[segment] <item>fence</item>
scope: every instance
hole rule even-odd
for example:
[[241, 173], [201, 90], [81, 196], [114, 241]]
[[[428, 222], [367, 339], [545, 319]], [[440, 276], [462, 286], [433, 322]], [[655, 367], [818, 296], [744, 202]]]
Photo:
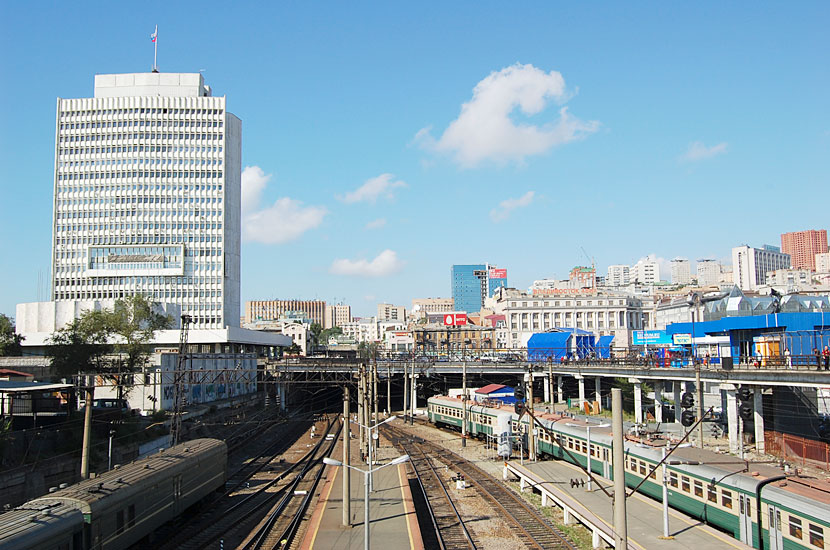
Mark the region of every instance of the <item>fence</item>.
[[830, 471], [830, 444], [825, 443], [790, 434], [785, 434], [773, 431], [765, 431], [765, 449], [767, 453], [789, 461], [800, 460], [802, 466], [808, 465], [825, 469]]

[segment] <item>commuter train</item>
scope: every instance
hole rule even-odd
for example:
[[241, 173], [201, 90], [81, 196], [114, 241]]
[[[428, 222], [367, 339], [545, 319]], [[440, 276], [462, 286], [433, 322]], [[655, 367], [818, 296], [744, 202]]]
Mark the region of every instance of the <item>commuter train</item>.
[[[670, 506], [721, 529], [750, 546], [767, 550], [816, 549], [830, 548], [830, 482], [793, 475], [784, 476], [782, 470], [763, 464], [751, 464], [731, 456], [694, 448], [679, 448], [673, 453], [667, 469], [668, 500]], [[568, 461], [586, 467], [588, 450], [587, 429], [591, 424], [554, 414], [537, 413], [536, 417], [545, 429], [537, 431], [537, 452], [540, 456]], [[662, 470], [649, 474], [654, 466], [660, 462], [665, 441], [652, 442], [627, 438], [625, 449], [625, 476], [628, 487], [635, 487], [648, 476], [638, 491], [658, 500], [662, 500]], [[475, 437], [515, 435], [527, 444], [529, 417], [524, 414], [520, 420], [511, 407], [468, 403], [467, 433]], [[612, 480], [612, 436], [610, 428], [594, 425], [590, 431], [591, 471]], [[428, 418], [436, 425], [460, 429], [462, 420], [462, 400], [437, 395], [428, 400]], [[510, 415], [509, 429], [495, 428], [505, 424], [506, 415]]]
[[214, 491], [223, 488], [226, 480], [227, 447], [224, 442], [213, 439], [196, 439], [176, 446], [28, 502], [0, 516], [0, 548], [7, 550], [101, 550], [124, 549], [138, 542], [153, 531]]

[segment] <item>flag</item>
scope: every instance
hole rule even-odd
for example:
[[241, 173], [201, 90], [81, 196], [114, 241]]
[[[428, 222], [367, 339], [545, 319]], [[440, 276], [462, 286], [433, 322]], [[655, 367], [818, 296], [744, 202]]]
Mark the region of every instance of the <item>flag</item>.
[[157, 25], [154, 33], [151, 34], [151, 42], [155, 43], [157, 38]]

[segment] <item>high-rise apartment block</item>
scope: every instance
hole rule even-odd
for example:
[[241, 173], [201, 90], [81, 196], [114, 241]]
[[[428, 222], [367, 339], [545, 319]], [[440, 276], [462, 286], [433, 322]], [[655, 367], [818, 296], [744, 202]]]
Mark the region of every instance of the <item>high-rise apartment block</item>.
[[377, 321], [391, 321], [406, 322], [406, 308], [403, 306], [397, 306], [385, 303], [380, 303], [377, 307]]
[[100, 300], [115, 299], [141, 293], [158, 302], [180, 304], [182, 313], [191, 315], [194, 329], [213, 329], [239, 325], [240, 293], [241, 120], [226, 111], [226, 97], [213, 97], [201, 74], [141, 73], [95, 75], [94, 98], [57, 99], [52, 256], [52, 299], [56, 301]]
[[630, 267], [627, 265], [618, 264], [620, 265], [611, 265], [608, 267], [606, 280], [605, 282], [606, 286], [624, 286], [630, 284]]
[[715, 286], [719, 284], [721, 277], [721, 268], [720, 263], [712, 259], [699, 259], [697, 262], [697, 284], [702, 287], [707, 286]]
[[660, 267], [654, 256], [651, 255], [647, 257], [639, 260], [635, 265], [630, 267], [630, 276], [633, 282], [643, 285], [654, 285], [660, 281]]
[[815, 272], [820, 273], [830, 273], [830, 251], [825, 253], [820, 253], [815, 255]]
[[484, 304], [485, 299], [492, 296], [496, 289], [507, 287], [507, 278], [506, 269], [501, 269], [489, 264], [469, 264], [465, 265], [453, 265], [451, 271], [451, 282], [454, 311], [475, 312], [480, 311]]
[[671, 271], [672, 283], [686, 285], [691, 283], [691, 274], [690, 263], [688, 259], [680, 258], [676, 258], [671, 261]]
[[324, 329], [332, 328], [336, 326], [341, 326], [352, 321], [351, 310], [350, 305], [338, 304], [326, 306], [325, 311], [325, 317], [323, 325]]
[[790, 255], [793, 269], [808, 269], [812, 271], [816, 271], [815, 255], [828, 252], [827, 230], [806, 230], [802, 231], [786, 233], [781, 235], [781, 251]]
[[245, 319], [247, 323], [258, 321], [276, 320], [295, 312], [300, 312], [313, 322], [323, 326], [326, 308], [326, 302], [315, 300], [267, 300], [263, 301], [250, 301], [246, 302]]
[[733, 283], [742, 290], [755, 290], [766, 283], [766, 272], [789, 268], [791, 260], [788, 254], [780, 252], [777, 247], [766, 245], [760, 249], [744, 245], [732, 248], [733, 278]]
[[423, 299], [412, 299], [412, 312], [417, 314], [420, 318], [430, 313], [443, 313], [453, 311], [454, 307], [452, 298], [427, 298]]

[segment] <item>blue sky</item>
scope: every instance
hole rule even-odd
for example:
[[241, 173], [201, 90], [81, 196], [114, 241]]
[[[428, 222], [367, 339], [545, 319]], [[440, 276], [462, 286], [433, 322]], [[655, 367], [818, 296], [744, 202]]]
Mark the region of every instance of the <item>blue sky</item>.
[[830, 132], [829, 88], [830, 8], [826, 3], [585, 3], [545, 2], [297, 3], [158, 2], [4, 3], [0, 7], [3, 22], [0, 98], [0, 168], [3, 269], [0, 273], [0, 312], [14, 313], [14, 304], [38, 299], [39, 271], [49, 280], [56, 97], [91, 97], [94, 73], [149, 71], [153, 53], [149, 35], [159, 24], [159, 68], [172, 72], [204, 72], [205, 80], [243, 122], [243, 166], [247, 166], [242, 300], [278, 297], [346, 301], [357, 315], [373, 314], [378, 300], [409, 305], [412, 298], [450, 295], [450, 264], [489, 262], [507, 268], [509, 285], [525, 289], [535, 278], [565, 277], [569, 269], [593, 256], [601, 275], [609, 264], [632, 263], [644, 255], [727, 258], [735, 244], [779, 244], [781, 232], [827, 227]]

